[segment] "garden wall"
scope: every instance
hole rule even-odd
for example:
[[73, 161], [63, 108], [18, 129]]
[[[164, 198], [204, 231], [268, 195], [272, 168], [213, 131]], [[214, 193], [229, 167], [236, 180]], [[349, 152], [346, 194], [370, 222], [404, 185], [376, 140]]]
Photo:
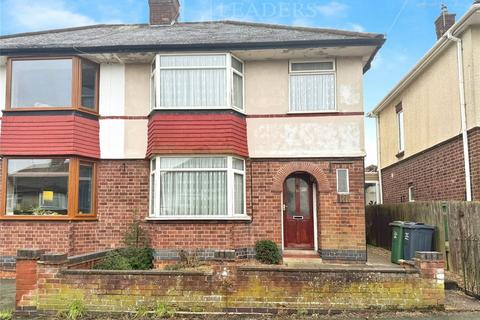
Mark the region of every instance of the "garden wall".
[[72, 301], [79, 300], [92, 312], [133, 312], [141, 308], [153, 308], [156, 303], [162, 303], [178, 311], [195, 312], [236, 312], [247, 313], [256, 312], [265, 313], [294, 312], [317, 313], [335, 310], [359, 310], [366, 309], [397, 310], [442, 308], [444, 303], [443, 258], [440, 253], [418, 253], [415, 265], [402, 268], [380, 268], [353, 266], [323, 266], [312, 269], [295, 269], [277, 266], [263, 267], [215, 266], [212, 272], [146, 271], [107, 271], [70, 269], [66, 255], [46, 255], [41, 251], [21, 250], [17, 258], [17, 310], [46, 312], [64, 310]]

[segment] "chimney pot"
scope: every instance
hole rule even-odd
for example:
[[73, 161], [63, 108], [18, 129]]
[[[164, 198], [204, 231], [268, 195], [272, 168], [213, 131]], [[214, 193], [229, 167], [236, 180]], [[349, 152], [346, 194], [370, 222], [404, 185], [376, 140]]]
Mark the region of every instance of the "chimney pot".
[[456, 21], [456, 14], [450, 13], [448, 11], [447, 7], [444, 5], [442, 5], [442, 11], [440, 15], [435, 22], [435, 26], [436, 30], [437, 40], [441, 38], [455, 23]]
[[179, 0], [149, 0], [150, 16], [150, 25], [169, 25], [173, 24], [177, 21], [180, 14], [180, 5]]

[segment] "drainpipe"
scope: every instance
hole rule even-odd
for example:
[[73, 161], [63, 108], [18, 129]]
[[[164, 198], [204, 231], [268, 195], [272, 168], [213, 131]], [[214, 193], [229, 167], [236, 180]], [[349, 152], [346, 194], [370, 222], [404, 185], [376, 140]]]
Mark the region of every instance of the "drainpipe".
[[464, 161], [465, 171], [466, 197], [466, 201], [472, 201], [471, 175], [470, 168], [470, 162], [468, 142], [466, 110], [465, 92], [464, 73], [463, 50], [462, 40], [452, 35], [451, 29], [449, 30], [446, 35], [449, 40], [456, 42], [457, 46], [457, 62], [459, 81], [460, 104], [461, 118], [461, 125], [463, 144]]
[[382, 180], [381, 159], [381, 151], [380, 146], [381, 148], [380, 139], [380, 131], [379, 133], [380, 127], [380, 121], [378, 115], [375, 115], [376, 125], [376, 130], [377, 150], [377, 166], [379, 181], [379, 204], [383, 204], [383, 193]]

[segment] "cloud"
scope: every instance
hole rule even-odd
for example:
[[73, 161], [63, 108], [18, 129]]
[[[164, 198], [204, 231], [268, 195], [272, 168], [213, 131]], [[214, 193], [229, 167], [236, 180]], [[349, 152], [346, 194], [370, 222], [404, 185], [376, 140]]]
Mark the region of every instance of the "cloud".
[[361, 25], [356, 23], [351, 23], [347, 25], [350, 30], [357, 32], [365, 32], [365, 28]]
[[327, 17], [337, 17], [345, 15], [345, 14], [349, 7], [345, 4], [335, 1], [333, 1], [329, 3], [328, 4], [316, 6], [319, 13]]
[[108, 23], [119, 22], [117, 21], [98, 21], [88, 16], [75, 12], [75, 8], [69, 7], [70, 3], [65, 0], [38, 0], [34, 1], [28, 0], [7, 0], [2, 3], [2, 8], [5, 12], [1, 27], [11, 32], [39, 31], [40, 30], [82, 26], [108, 22]]

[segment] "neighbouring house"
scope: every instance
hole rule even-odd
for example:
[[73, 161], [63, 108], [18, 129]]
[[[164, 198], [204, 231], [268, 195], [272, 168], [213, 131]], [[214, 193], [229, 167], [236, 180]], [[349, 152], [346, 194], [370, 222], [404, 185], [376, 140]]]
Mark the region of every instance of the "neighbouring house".
[[370, 165], [365, 168], [365, 201], [366, 205], [375, 205], [381, 203], [380, 198], [380, 187], [378, 169], [376, 165]]
[[158, 260], [176, 258], [181, 249], [198, 250], [200, 257], [208, 260], [233, 249], [237, 258], [252, 258], [256, 240], [272, 239], [284, 250], [299, 249], [318, 252], [323, 259], [362, 262], [366, 260], [364, 197], [364, 136], [363, 75], [385, 40], [382, 35], [335, 30], [228, 21], [202, 22], [178, 22], [179, 4], [176, 0], [150, 0], [150, 24], [101, 25], [0, 36], [0, 104], [2, 111], [0, 143], [1, 171], [0, 262], [12, 265], [18, 248], [40, 248], [74, 255], [119, 247], [125, 230], [135, 217], [140, 218], [149, 235]]
[[435, 200], [480, 200], [480, 4], [475, 2], [465, 15], [455, 24], [455, 16], [444, 7], [441, 14], [435, 23], [438, 40], [433, 47], [370, 114], [377, 119], [379, 166], [383, 203], [393, 203]]

